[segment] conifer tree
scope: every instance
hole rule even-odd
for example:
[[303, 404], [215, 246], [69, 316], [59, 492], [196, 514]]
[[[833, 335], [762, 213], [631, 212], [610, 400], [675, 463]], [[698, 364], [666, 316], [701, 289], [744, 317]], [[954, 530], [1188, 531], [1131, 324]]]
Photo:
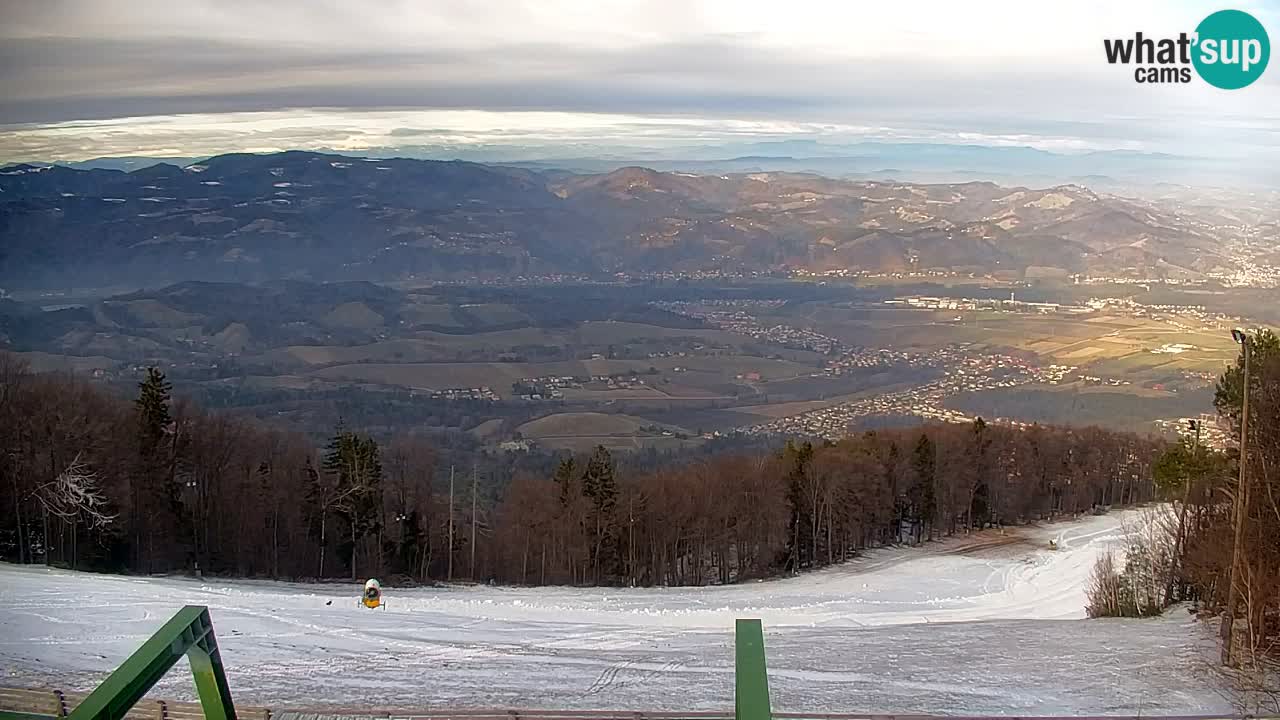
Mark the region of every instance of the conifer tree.
[[554, 474], [553, 479], [559, 488], [559, 500], [562, 507], [568, 507], [572, 502], [575, 490], [574, 485], [576, 465], [573, 457], [567, 457], [558, 464]]
[[937, 509], [935, 479], [936, 481], [936, 461], [934, 444], [927, 433], [922, 433], [913, 451], [911, 464], [914, 484], [913, 489], [915, 516], [917, 522], [916, 539], [919, 543], [922, 528], [928, 528], [931, 537]]
[[588, 460], [582, 478], [582, 494], [591, 501], [591, 526], [593, 534], [592, 558], [594, 581], [599, 584], [603, 572], [607, 574], [616, 571], [617, 547], [616, 518], [617, 488], [614, 463], [608, 450], [602, 446], [597, 446]]
[[139, 394], [134, 403], [137, 426], [137, 456], [131, 484], [131, 506], [130, 519], [133, 531], [133, 554], [138, 566], [149, 572], [153, 570], [157, 548], [163, 550], [171, 544], [173, 530], [170, 526], [177, 516], [179, 498], [173, 475], [177, 444], [171, 442], [175, 429], [170, 410], [171, 385], [159, 369], [149, 366], [145, 380], [139, 384]]
[[813, 456], [813, 445], [808, 442], [797, 445], [789, 440], [781, 453], [786, 474], [787, 498], [790, 509], [787, 562], [788, 569], [795, 572], [809, 565], [812, 559], [806, 557], [811, 541], [811, 523], [804, 500], [804, 490]]
[[980, 417], [974, 420], [967, 454], [965, 471], [968, 477], [969, 501], [966, 508], [966, 527], [973, 528], [975, 521], [981, 526], [985, 524], [989, 514], [989, 495], [988, 476], [991, 469], [991, 449], [992, 441], [991, 434], [985, 421]]
[[139, 395], [135, 402], [143, 453], [153, 453], [164, 438], [171, 425], [170, 404], [171, 385], [166, 379], [164, 373], [154, 367], [149, 367], [145, 381], [139, 383]]

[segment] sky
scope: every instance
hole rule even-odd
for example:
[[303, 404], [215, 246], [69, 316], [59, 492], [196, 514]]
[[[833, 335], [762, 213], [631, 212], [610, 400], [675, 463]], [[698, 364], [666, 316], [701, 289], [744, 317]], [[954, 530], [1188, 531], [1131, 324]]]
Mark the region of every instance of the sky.
[[[1204, 84], [1138, 85], [1128, 67], [1107, 65], [1101, 44], [1104, 37], [1176, 36], [1223, 6], [1190, 0], [1079, 0], [1072, 2], [894, 0], [890, 2], [707, 0], [275, 0], [269, 3], [246, 0], [0, 0], [0, 162], [135, 155], [192, 157], [224, 152], [292, 149], [377, 150], [409, 146], [488, 148], [498, 154], [555, 156], [789, 138], [1022, 145], [1062, 152], [1117, 149], [1218, 157], [1280, 156], [1280, 69], [1271, 69], [1247, 89], [1223, 92]], [[1280, 39], [1280, 0], [1244, 0], [1231, 6], [1249, 12]]]

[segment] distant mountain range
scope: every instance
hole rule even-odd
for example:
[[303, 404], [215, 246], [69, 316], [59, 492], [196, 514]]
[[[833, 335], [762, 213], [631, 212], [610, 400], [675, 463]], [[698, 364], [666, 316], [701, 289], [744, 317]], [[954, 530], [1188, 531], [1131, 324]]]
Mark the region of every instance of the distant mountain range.
[[[792, 139], [669, 147], [578, 145], [572, 147], [504, 145], [405, 145], [371, 148], [362, 152], [367, 157], [454, 160], [599, 174], [634, 165], [660, 170], [715, 173], [754, 172], [809, 172], [847, 179], [883, 179], [914, 182], [958, 182], [985, 180], [1008, 184], [1042, 186], [1072, 183], [1131, 194], [1165, 184], [1201, 187], [1266, 188], [1280, 187], [1280, 169], [1263, 158], [1201, 157], [1121, 150], [1063, 153], [1022, 146], [911, 142], [836, 142], [807, 139]], [[182, 166], [205, 159], [194, 157], [110, 157], [62, 164], [79, 169], [117, 169], [129, 171], [164, 162]]]
[[[164, 163], [129, 170], [16, 164], [0, 171], [0, 288], [155, 286], [189, 279], [252, 282], [274, 279], [343, 280], [497, 277], [546, 274], [806, 268], [890, 271], [933, 268], [1034, 276], [1092, 272], [1139, 277], [1191, 277], [1229, 265], [1218, 253], [1234, 218], [1176, 211], [1170, 206], [1103, 195], [1075, 184], [1033, 189], [978, 182], [935, 184], [848, 180], [783, 171], [704, 173], [626, 167], [599, 174], [578, 174], [561, 169], [488, 165], [458, 161], [364, 158], [306, 152], [220, 155], [185, 167]], [[762, 158], [745, 156], [731, 162], [755, 166]], [[772, 156], [770, 163], [816, 163]]]
[[575, 155], [504, 151], [419, 148], [398, 148], [401, 155], [433, 159], [444, 157], [487, 162], [503, 162], [526, 167], [596, 173], [607, 172], [631, 164], [662, 170], [720, 173], [745, 172], [806, 172], [847, 179], [871, 179], [936, 183], [980, 180], [1026, 185], [1086, 184], [1096, 189], [1129, 190], [1144, 189], [1160, 183], [1226, 186], [1256, 185], [1273, 188], [1280, 179], [1280, 172], [1264, 164], [1231, 160], [1115, 150], [1074, 153], [1057, 153], [1024, 146], [996, 146], [967, 144], [870, 142], [835, 144], [804, 140], [746, 143], [667, 150], [636, 150], [631, 154], [607, 153]]

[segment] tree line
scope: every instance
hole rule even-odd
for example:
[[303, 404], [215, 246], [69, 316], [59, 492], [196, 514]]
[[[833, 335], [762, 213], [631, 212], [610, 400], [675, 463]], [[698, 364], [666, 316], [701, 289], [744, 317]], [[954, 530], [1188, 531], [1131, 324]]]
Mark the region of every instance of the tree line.
[[162, 373], [151, 368], [131, 401], [113, 396], [72, 375], [31, 373], [17, 357], [0, 353], [0, 555], [11, 561], [137, 573], [192, 572], [279, 578], [384, 578], [423, 582], [453, 579], [528, 584], [693, 585], [777, 576], [839, 562], [866, 548], [1066, 515], [1152, 499], [1155, 490], [1151, 468], [1163, 445], [1156, 440], [1094, 428], [1033, 427], [1025, 431], [983, 423], [870, 432], [833, 443], [790, 442], [776, 452], [745, 450], [648, 467], [622, 468], [605, 448], [562, 459], [552, 473], [518, 472], [504, 487], [479, 489], [477, 474], [464, 466], [442, 478], [438, 447], [412, 434], [380, 440], [340, 425], [325, 448], [305, 437], [227, 413], [207, 412], [178, 397]]
[[1104, 556], [1097, 567], [1090, 595], [1090, 615], [1156, 615], [1175, 602], [1192, 602], [1203, 617], [1221, 617], [1223, 660], [1244, 671], [1234, 676], [1241, 689], [1270, 700], [1268, 712], [1280, 711], [1280, 572], [1280, 337], [1264, 329], [1248, 339], [1250, 351], [1248, 429], [1243, 474], [1240, 449], [1245, 381], [1243, 352], [1220, 376], [1215, 391], [1216, 424], [1231, 438], [1227, 448], [1211, 448], [1199, 441], [1201, 426], [1161, 453], [1152, 468], [1159, 498], [1166, 503], [1148, 513], [1128, 540], [1124, 560]]
[[790, 442], [777, 453], [733, 454], [663, 467], [625, 478], [618, 477], [608, 451], [599, 447], [586, 458], [565, 458], [551, 478], [517, 475], [498, 507], [492, 573], [502, 582], [652, 585], [694, 585], [770, 577], [838, 563], [864, 549], [892, 543], [913, 543], [992, 526], [1050, 519], [1153, 498], [1150, 468], [1162, 445], [1159, 441], [1105, 430], [1034, 427], [1025, 431], [978, 422], [966, 426], [938, 425], [918, 429], [869, 432], [833, 443]]

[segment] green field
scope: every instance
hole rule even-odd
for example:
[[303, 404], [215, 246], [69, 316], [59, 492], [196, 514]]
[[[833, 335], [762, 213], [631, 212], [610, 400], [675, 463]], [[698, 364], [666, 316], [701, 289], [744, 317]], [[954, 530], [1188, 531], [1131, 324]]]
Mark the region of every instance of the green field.
[[1207, 389], [1176, 394], [1135, 391], [1125, 388], [1082, 388], [1077, 385], [1064, 386], [1035, 386], [990, 390], [958, 395], [948, 400], [946, 406], [973, 414], [990, 418], [1003, 417], [1046, 424], [1100, 425], [1146, 433], [1152, 430], [1151, 421], [1164, 418], [1193, 417], [1212, 409], [1212, 392]]
[[[818, 329], [853, 345], [926, 352], [950, 345], [965, 345], [976, 351], [1018, 350], [1034, 353], [1042, 364], [1070, 365], [1094, 374], [1158, 378], [1183, 371], [1216, 372], [1235, 358], [1237, 350], [1226, 328], [1201, 323], [1183, 328], [1189, 321], [1162, 320], [1111, 313], [1035, 315], [993, 311], [884, 308], [843, 308], [826, 305], [805, 304], [771, 314], [768, 319], [783, 323], [812, 322]], [[1190, 345], [1194, 348], [1178, 353], [1155, 353], [1151, 351], [1173, 344]]]
[[421, 303], [408, 306], [402, 312], [406, 320], [416, 326], [420, 325], [444, 327], [460, 327], [464, 324], [454, 316], [454, 307], [447, 304]]
[[[583, 436], [628, 436], [641, 432], [642, 427], [654, 425], [653, 421], [648, 421], [643, 418], [619, 414], [609, 414], [594, 412], [568, 412], [552, 414], [520, 425], [517, 429], [523, 436], [538, 439]], [[667, 429], [683, 430], [676, 426]]]

